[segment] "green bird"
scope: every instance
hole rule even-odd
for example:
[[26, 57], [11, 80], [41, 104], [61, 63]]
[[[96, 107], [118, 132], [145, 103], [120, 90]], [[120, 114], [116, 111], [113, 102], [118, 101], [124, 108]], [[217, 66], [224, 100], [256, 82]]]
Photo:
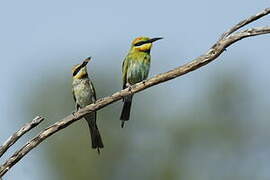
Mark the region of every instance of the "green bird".
[[[157, 38], [139, 37], [138, 37], [133, 40], [129, 51], [123, 62], [122, 67], [122, 71], [123, 89], [124, 89], [144, 80], [148, 77], [150, 66], [151, 59], [150, 52], [152, 47], [152, 43], [163, 38], [159, 37]], [[121, 115], [120, 120], [122, 120], [121, 126], [123, 129], [125, 121], [128, 121], [130, 117], [130, 113], [133, 95], [130, 95], [123, 98], [124, 104], [123, 106]]]
[[[72, 91], [75, 103], [75, 106], [76, 110], [83, 108], [90, 104], [94, 103], [96, 100], [96, 93], [93, 84], [88, 76], [87, 70], [86, 66], [91, 59], [91, 57], [90, 57], [86, 59], [80, 64], [75, 65], [72, 69], [73, 77], [72, 87]], [[96, 112], [90, 112], [92, 113], [88, 114], [84, 117], [86, 120], [88, 124], [90, 131], [92, 146], [93, 149], [97, 149], [98, 153], [100, 153], [100, 148], [104, 147], [101, 136], [98, 129], [96, 122], [97, 114]]]

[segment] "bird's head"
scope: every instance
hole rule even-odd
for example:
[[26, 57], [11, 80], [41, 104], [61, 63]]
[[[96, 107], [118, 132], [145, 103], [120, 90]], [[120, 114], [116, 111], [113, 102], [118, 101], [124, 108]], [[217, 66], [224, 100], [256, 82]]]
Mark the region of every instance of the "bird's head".
[[80, 79], [87, 78], [88, 76], [87, 70], [86, 66], [91, 59], [91, 57], [86, 58], [81, 64], [79, 64], [75, 65], [72, 69], [73, 80], [74, 79]]
[[143, 37], [139, 37], [135, 38], [132, 42], [131, 49], [133, 51], [146, 52], [150, 52], [152, 45], [152, 43], [158, 40], [163, 39], [162, 37], [155, 38]]

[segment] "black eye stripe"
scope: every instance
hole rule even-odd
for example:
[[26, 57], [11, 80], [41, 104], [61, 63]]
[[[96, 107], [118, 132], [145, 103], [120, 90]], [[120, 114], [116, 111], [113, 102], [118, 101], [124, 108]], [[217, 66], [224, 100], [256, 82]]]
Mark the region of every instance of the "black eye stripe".
[[140, 41], [142, 42], [135, 43], [134, 46], [140, 46], [144, 44], [148, 43], [148, 41]]
[[74, 70], [73, 75], [74, 76], [85, 66], [87, 65], [88, 61], [85, 61]]
[[73, 76], [77, 76], [75, 75], [80, 71], [83, 66], [82, 65], [78, 66], [75, 70], [74, 69]]

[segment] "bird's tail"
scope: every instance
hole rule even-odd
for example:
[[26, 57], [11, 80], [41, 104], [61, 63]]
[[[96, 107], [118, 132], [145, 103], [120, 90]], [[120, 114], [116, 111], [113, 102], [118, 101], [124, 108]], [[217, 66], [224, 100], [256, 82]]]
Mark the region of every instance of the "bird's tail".
[[121, 126], [123, 129], [125, 121], [128, 121], [130, 117], [130, 114], [132, 102], [133, 95], [129, 95], [129, 96], [124, 97], [123, 102], [124, 100], [124, 103], [121, 114], [120, 120], [122, 120]]
[[97, 149], [98, 153], [100, 153], [100, 149], [104, 147], [101, 136], [96, 123], [96, 112], [94, 112], [90, 114], [85, 116], [85, 120], [86, 119], [89, 126], [91, 138], [92, 146], [93, 149]]

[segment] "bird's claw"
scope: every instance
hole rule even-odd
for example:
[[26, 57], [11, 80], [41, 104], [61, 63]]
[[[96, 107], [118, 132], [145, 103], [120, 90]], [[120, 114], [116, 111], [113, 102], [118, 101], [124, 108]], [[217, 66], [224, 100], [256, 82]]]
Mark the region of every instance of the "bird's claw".
[[144, 86], [146, 82], [146, 81], [147, 80], [143, 80], [142, 82]]
[[71, 114], [75, 117], [77, 117], [75, 115], [76, 111], [73, 111]]

